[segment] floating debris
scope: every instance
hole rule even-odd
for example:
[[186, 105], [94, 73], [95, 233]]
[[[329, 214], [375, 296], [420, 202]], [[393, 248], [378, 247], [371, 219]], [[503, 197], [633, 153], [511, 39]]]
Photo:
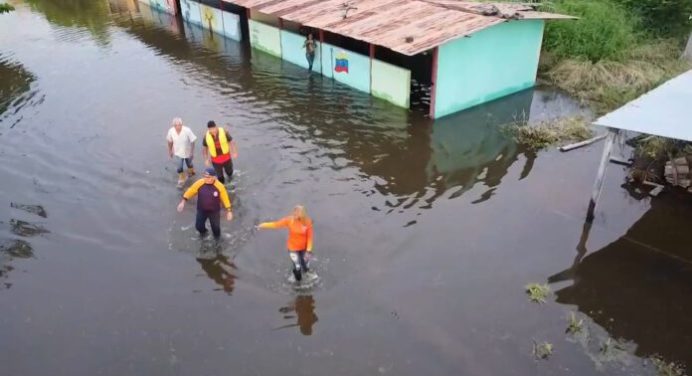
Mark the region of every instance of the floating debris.
[[11, 228], [11, 232], [17, 235], [25, 237], [29, 237], [45, 233], [49, 233], [50, 232], [41, 226], [24, 221], [15, 219], [11, 219], [10, 222]]
[[583, 321], [585, 320], [581, 319], [577, 320], [576, 316], [574, 312], [571, 312], [570, 316], [568, 318], [568, 326], [566, 330], [566, 333], [573, 335], [580, 333], [583, 331]]
[[547, 359], [552, 355], [553, 351], [553, 345], [548, 342], [537, 343], [534, 339], [533, 349], [532, 353], [537, 360]]
[[0, 241], [0, 252], [8, 255], [14, 258], [29, 258], [33, 257], [33, 250], [30, 244], [24, 240], [16, 239], [7, 239], [9, 240]]
[[33, 214], [37, 215], [44, 218], [47, 218], [47, 213], [44, 208], [40, 205], [35, 205], [21, 204], [12, 202], [10, 207], [20, 210]]
[[525, 286], [526, 291], [529, 296], [530, 301], [538, 303], [544, 303], [547, 297], [551, 293], [550, 287], [546, 284], [531, 283]]

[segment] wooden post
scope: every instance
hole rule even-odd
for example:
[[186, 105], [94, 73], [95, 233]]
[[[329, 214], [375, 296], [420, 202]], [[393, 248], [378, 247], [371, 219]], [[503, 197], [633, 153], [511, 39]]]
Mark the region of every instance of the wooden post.
[[323, 55], [323, 46], [322, 48], [324, 41], [324, 32], [321, 28], [318, 32], [319, 33], [320, 49], [320, 72], [323, 76], [324, 75], [324, 71], [323, 62], [324, 62]]
[[603, 186], [606, 169], [609, 162], [610, 156], [615, 138], [619, 130], [615, 129], [609, 128], [603, 152], [596, 179], [593, 187], [586, 218], [587, 222], [592, 222], [594, 218], [594, 211]]
[[438, 52], [439, 48], [435, 47], [433, 51], [432, 61], [431, 78], [431, 84], [430, 89], [431, 91], [429, 115], [433, 120], [435, 117], [435, 111], [436, 91], [436, 87], [438, 68]]
[[692, 31], [689, 36], [685, 50], [683, 53], [683, 58], [684, 58], [692, 62]]
[[373, 79], [372, 72], [373, 60], [375, 56], [375, 45], [371, 44], [369, 44], [369, 48], [370, 66], [370, 91], [372, 91], [372, 83]]

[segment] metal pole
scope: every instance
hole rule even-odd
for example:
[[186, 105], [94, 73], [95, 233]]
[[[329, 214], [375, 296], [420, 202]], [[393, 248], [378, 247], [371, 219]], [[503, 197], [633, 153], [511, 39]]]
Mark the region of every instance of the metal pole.
[[616, 134], [617, 136], [618, 130], [616, 129], [609, 128], [602, 156], [597, 175], [592, 191], [591, 199], [590, 200], [586, 218], [587, 222], [592, 222], [594, 218], [594, 211], [603, 186], [607, 163], [608, 165], [610, 157]]

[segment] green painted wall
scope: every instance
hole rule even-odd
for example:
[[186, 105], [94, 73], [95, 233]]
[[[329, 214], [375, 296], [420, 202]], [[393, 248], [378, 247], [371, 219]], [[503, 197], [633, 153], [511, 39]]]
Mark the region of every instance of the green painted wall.
[[272, 26], [266, 25], [260, 22], [252, 20], [249, 20], [249, 26], [250, 42], [253, 47], [257, 49], [278, 57], [281, 58], [282, 54], [280, 30]]
[[439, 47], [435, 105], [435, 118], [441, 117], [534, 86], [543, 36], [544, 20], [515, 20], [496, 25], [467, 37], [451, 41]]
[[372, 79], [371, 94], [376, 97], [386, 100], [400, 107], [409, 108], [410, 100], [411, 71], [397, 66], [373, 59], [371, 75]]

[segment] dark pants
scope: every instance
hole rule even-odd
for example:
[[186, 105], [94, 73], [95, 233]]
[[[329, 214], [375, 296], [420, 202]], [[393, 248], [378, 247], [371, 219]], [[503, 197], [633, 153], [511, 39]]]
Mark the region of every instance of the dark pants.
[[233, 165], [232, 160], [230, 160], [222, 164], [220, 164], [212, 163], [213, 167], [215, 170], [217, 175], [217, 179], [223, 184], [225, 183], [224, 173], [224, 169], [228, 176], [228, 180], [230, 181], [232, 180], [233, 170]]
[[309, 266], [305, 258], [306, 251], [289, 251], [289, 255], [293, 264], [293, 273], [297, 281], [300, 281], [302, 278], [302, 273], [309, 272]]
[[181, 174], [184, 170], [184, 164], [186, 164], [189, 169], [193, 168], [193, 166], [191, 158], [181, 158], [177, 157], [178, 161], [177, 160], [178, 164], [177, 173]]
[[210, 223], [213, 234], [215, 238], [219, 238], [221, 234], [220, 229], [220, 211], [206, 211], [198, 209], [197, 211], [196, 220], [195, 226], [200, 235], [205, 235], [208, 231], [205, 224], [208, 218]]
[[315, 56], [315, 54], [313, 53], [308, 53], [310, 52], [306, 53], [306, 57], [309, 67], [309, 71], [313, 70], [312, 69]]

